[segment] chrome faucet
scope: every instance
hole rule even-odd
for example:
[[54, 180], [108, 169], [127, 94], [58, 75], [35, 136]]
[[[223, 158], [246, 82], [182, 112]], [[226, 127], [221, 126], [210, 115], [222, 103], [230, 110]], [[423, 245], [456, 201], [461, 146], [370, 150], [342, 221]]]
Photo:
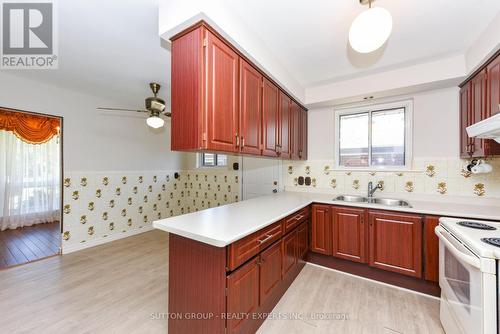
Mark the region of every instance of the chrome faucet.
[[378, 183], [374, 188], [373, 186], [373, 182], [370, 181], [368, 184], [368, 197], [371, 198], [373, 197], [374, 192], [378, 189], [382, 189], [382, 187], [380, 183]]

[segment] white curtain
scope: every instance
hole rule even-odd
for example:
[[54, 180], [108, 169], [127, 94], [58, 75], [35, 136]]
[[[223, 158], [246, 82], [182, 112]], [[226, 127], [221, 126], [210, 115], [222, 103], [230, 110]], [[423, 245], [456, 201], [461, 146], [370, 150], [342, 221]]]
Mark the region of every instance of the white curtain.
[[18, 138], [10, 131], [0, 130], [0, 230], [13, 229], [24, 226], [29, 226], [36, 224], [56, 221], [60, 219], [60, 146], [56, 136], [46, 143], [42, 144], [28, 144]]

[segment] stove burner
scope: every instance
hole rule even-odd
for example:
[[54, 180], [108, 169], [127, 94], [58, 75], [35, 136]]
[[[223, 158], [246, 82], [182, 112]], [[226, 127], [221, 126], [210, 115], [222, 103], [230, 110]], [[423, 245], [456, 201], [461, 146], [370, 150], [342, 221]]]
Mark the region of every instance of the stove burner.
[[500, 238], [481, 238], [481, 242], [482, 241], [488, 244], [498, 247], [500, 247]]
[[484, 230], [496, 230], [496, 228], [490, 225], [489, 225], [483, 223], [467, 221], [461, 221], [457, 223], [457, 224], [462, 226], [472, 228]]

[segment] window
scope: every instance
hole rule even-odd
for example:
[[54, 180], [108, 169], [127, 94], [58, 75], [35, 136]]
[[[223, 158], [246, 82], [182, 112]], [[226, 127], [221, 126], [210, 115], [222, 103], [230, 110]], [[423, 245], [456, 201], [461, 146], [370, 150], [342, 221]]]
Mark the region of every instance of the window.
[[227, 166], [227, 155], [223, 154], [209, 153], [200, 153], [199, 158], [199, 162], [198, 166], [201, 167], [223, 167]]
[[336, 146], [337, 165], [341, 168], [381, 169], [394, 168], [399, 169], [409, 167], [411, 159], [411, 101], [382, 105], [377, 105], [358, 108], [338, 110], [336, 116], [337, 131]]

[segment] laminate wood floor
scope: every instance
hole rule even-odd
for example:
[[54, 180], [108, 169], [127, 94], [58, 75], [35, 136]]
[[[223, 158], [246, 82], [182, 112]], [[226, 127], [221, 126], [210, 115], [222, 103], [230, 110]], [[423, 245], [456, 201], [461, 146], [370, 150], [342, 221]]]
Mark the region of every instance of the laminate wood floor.
[[0, 269], [22, 264], [34, 261], [58, 254], [61, 241], [59, 222], [54, 222], [24, 227], [16, 229], [11, 229], [0, 231]]
[[[168, 263], [168, 234], [160, 231], [152, 231], [93, 248], [0, 271], [0, 333], [72, 333], [167, 333], [167, 322], [162, 315], [167, 311]], [[258, 333], [361, 333], [389, 334], [399, 333], [443, 333], [439, 321], [439, 304], [438, 300], [392, 288], [311, 265], [306, 265], [274, 310], [275, 315], [318, 313], [346, 313], [349, 320], [266, 320]]]

